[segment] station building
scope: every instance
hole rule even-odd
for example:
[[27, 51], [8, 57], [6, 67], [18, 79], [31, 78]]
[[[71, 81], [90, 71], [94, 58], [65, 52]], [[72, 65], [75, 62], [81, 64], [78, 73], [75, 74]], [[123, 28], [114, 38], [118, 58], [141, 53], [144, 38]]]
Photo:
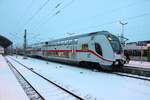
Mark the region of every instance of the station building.
[[11, 47], [13, 43], [11, 42], [13, 41], [11, 41], [5, 37], [1, 35], [0, 36], [0, 54], [8, 54], [8, 52], [10, 52], [12, 48], [13, 47]]
[[124, 50], [125, 54], [127, 52], [131, 57], [132, 60], [139, 60], [150, 61], [150, 40], [146, 40], [148, 41], [143, 41], [131, 42], [126, 44]]

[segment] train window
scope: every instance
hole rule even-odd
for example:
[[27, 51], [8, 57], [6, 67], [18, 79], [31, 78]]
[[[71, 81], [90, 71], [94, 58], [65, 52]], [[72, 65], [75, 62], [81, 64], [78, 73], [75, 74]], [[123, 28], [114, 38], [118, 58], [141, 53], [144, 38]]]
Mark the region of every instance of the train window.
[[62, 45], [62, 41], [61, 42], [60, 40], [59, 45]]
[[67, 41], [64, 41], [64, 45], [68, 44], [67, 43]]
[[57, 46], [57, 42], [54, 42], [54, 46]]
[[107, 38], [109, 41], [112, 47], [113, 51], [117, 53], [117, 54], [121, 54], [122, 50], [122, 48], [119, 40], [116, 36], [112, 35], [108, 35]]
[[60, 43], [58, 42], [56, 42], [56, 46], [59, 46]]
[[48, 45], [48, 42], [45, 42], [46, 45]]
[[67, 40], [66, 43], [67, 46], [69, 44], [69, 40]]
[[88, 50], [88, 44], [82, 44], [82, 50]]
[[102, 49], [99, 43], [95, 43], [95, 49], [98, 54], [102, 56]]
[[71, 45], [73, 41], [71, 40], [69, 40], [69, 45]]
[[63, 45], [65, 45], [65, 41], [63, 41]]
[[62, 42], [59, 44], [64, 45], [64, 41], [60, 41]]
[[74, 40], [76, 45], [78, 43], [78, 39], [77, 39]]

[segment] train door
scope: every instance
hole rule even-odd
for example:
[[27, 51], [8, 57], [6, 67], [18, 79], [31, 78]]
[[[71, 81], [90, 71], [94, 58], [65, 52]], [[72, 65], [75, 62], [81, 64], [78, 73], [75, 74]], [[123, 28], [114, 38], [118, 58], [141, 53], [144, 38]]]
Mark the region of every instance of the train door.
[[89, 51], [91, 48], [91, 44], [90, 46], [91, 41], [90, 40], [90, 36], [86, 36], [88, 37], [84, 37], [79, 39], [79, 42], [78, 47], [79, 45], [78, 49], [82, 51], [80, 52], [78, 52], [78, 60], [81, 61], [91, 61], [91, 57], [92, 55]]
[[76, 53], [77, 47], [77, 40], [75, 39], [72, 40], [71, 51], [72, 49], [71, 55], [71, 59], [76, 59], [77, 55]]
[[42, 54], [44, 57], [48, 57], [48, 51], [47, 53], [48, 47], [48, 42], [45, 42], [45, 43], [42, 48]]
[[92, 37], [94, 38], [92, 44], [94, 51], [101, 56], [102, 56], [102, 48], [101, 44], [102, 42], [98, 36], [96, 38]]
[[[90, 41], [91, 39], [90, 45], [89, 45], [92, 51], [97, 52], [95, 53], [101, 54], [98, 52], [102, 52], [102, 48], [100, 43], [99, 42], [99, 38], [98, 40], [97, 36], [93, 35], [92, 37], [91, 35]], [[99, 59], [98, 60], [96, 56], [93, 56], [90, 58], [94, 59], [92, 60], [97, 62]]]

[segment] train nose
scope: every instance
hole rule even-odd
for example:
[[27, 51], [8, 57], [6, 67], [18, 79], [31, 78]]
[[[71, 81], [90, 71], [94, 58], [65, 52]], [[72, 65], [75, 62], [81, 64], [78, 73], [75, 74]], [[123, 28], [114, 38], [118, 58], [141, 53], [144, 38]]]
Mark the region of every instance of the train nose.
[[117, 59], [115, 62], [115, 65], [123, 66], [125, 62], [121, 59]]
[[114, 64], [114, 65], [118, 65], [119, 63], [119, 61], [115, 61]]

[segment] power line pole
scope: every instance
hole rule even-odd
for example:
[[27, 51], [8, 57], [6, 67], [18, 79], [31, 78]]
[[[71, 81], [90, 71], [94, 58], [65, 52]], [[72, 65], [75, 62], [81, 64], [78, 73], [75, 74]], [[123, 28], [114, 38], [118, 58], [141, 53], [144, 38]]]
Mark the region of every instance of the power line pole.
[[27, 57], [26, 53], [27, 41], [27, 30], [25, 28], [24, 35], [24, 55], [23, 59], [26, 59]]

